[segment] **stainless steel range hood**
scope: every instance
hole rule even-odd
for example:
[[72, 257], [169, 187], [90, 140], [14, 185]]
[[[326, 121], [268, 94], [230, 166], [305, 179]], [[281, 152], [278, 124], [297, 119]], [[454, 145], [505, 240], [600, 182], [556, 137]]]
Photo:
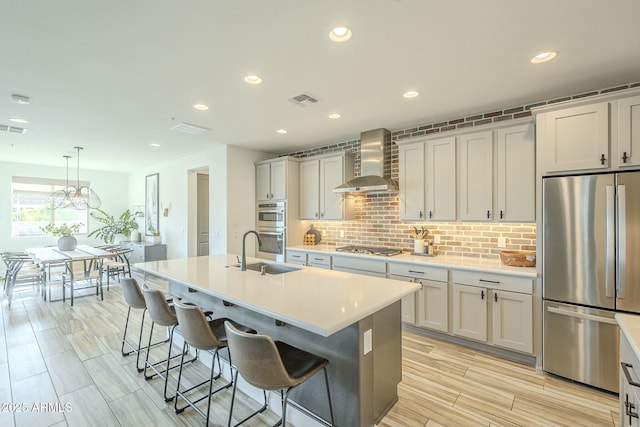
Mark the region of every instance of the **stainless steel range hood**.
[[361, 165], [361, 176], [355, 178], [333, 189], [335, 193], [353, 193], [394, 192], [398, 190], [398, 186], [396, 181], [390, 178], [391, 166], [390, 154], [391, 150], [391, 134], [389, 130], [380, 128], [361, 133], [360, 157]]

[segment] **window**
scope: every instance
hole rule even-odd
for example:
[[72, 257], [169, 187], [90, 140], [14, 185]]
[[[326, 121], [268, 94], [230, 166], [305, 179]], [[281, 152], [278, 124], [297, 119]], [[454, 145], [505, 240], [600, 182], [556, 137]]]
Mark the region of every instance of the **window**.
[[[83, 223], [79, 233], [84, 234], [88, 232], [89, 210], [77, 210], [70, 208], [62, 208], [54, 209], [51, 193], [63, 189], [66, 185], [66, 181], [40, 178], [12, 177], [12, 231], [11, 236], [14, 238], [43, 236], [47, 234], [39, 229], [52, 222], [57, 226], [65, 224]], [[90, 185], [82, 181], [81, 185]]]

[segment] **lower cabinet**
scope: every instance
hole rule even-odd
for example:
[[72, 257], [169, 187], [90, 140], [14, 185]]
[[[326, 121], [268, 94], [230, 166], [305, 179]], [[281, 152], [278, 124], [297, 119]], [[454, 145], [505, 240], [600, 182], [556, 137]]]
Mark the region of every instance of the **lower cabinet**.
[[421, 284], [421, 289], [417, 292], [418, 304], [418, 313], [417, 324], [420, 326], [443, 332], [448, 332], [448, 284], [445, 282], [440, 282], [420, 279], [416, 281]]
[[453, 291], [453, 323], [452, 330], [453, 334], [459, 336], [526, 353], [533, 353], [533, 322], [532, 295], [476, 286], [463, 285], [454, 283], [452, 287]]
[[453, 321], [452, 332], [456, 335], [484, 342], [487, 342], [487, 289], [464, 285], [454, 284], [452, 288], [453, 290]]
[[132, 251], [128, 257], [130, 265], [144, 262], [166, 260], [167, 258], [167, 249], [165, 244], [156, 244], [144, 242], [126, 242], [124, 241], [120, 243], [124, 247], [132, 249]]
[[639, 378], [640, 372], [640, 362], [632, 350], [631, 345], [625, 334], [621, 332], [620, 335], [620, 388], [619, 400], [620, 408], [620, 426], [625, 427], [636, 427], [640, 426], [640, 420], [639, 416], [640, 406], [640, 389], [628, 381], [630, 380], [635, 382]]
[[308, 256], [307, 252], [289, 249], [287, 249], [286, 254], [286, 261], [287, 263], [291, 263], [303, 265], [307, 265], [307, 256]]
[[425, 265], [388, 262], [388, 278], [398, 280], [407, 280], [421, 285], [420, 290], [403, 298], [402, 303], [402, 321], [408, 323], [443, 332], [448, 332], [448, 270], [440, 268], [426, 267]]

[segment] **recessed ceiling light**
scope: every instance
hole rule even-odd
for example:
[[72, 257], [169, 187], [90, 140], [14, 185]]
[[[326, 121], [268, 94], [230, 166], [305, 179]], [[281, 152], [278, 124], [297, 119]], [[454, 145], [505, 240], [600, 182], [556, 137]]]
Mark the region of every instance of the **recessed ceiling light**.
[[156, 143], [150, 143], [149, 145], [153, 147], [160, 147], [160, 144]]
[[537, 64], [547, 62], [553, 59], [557, 56], [557, 52], [549, 51], [551, 52], [544, 52], [537, 55], [532, 58], [530, 62], [534, 64]]
[[352, 33], [350, 29], [346, 27], [340, 26], [331, 30], [329, 34], [330, 39], [335, 42], [346, 42], [352, 37]]
[[246, 77], [245, 75], [244, 81], [247, 83], [255, 85], [262, 83], [262, 79], [259, 76], [255, 75], [247, 75]]
[[288, 131], [285, 129], [278, 129], [276, 132], [279, 134], [286, 134]]
[[16, 123], [26, 124], [29, 123], [28, 120], [20, 118], [9, 118], [9, 121]]
[[419, 96], [420, 93], [419, 92], [414, 90], [412, 90], [405, 92], [403, 95], [404, 98], [414, 98], [418, 96]]
[[337, 113], [332, 113], [327, 116], [331, 119], [337, 119], [341, 118], [341, 114]]
[[193, 105], [193, 108], [200, 111], [206, 111], [210, 108], [207, 105], [203, 104], [197, 104]]

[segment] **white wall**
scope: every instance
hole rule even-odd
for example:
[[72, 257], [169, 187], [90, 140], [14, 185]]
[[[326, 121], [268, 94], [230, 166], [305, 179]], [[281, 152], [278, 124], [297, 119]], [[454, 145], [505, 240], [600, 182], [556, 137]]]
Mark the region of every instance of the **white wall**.
[[[255, 182], [254, 161], [272, 157], [268, 154], [232, 146], [218, 146], [208, 151], [130, 173], [129, 178], [129, 205], [145, 204], [145, 177], [150, 174], [159, 173], [159, 199], [161, 205], [170, 202], [172, 207], [167, 217], [160, 215], [159, 227], [163, 240], [167, 244], [168, 258], [177, 258], [195, 255], [195, 245], [189, 241], [195, 239], [194, 217], [194, 201], [193, 170], [208, 169], [210, 176], [210, 253], [240, 253], [242, 232], [255, 228]], [[251, 247], [250, 254], [254, 253]]]
[[[11, 238], [11, 184], [13, 176], [31, 177], [53, 179], [65, 179], [66, 173], [66, 167], [55, 167], [18, 163], [0, 162], [0, 251], [21, 251], [29, 247], [35, 247], [55, 244], [58, 239], [51, 236]], [[87, 170], [80, 168], [80, 175], [81, 180], [90, 182], [92, 188], [98, 195], [102, 201], [101, 209], [118, 216], [128, 208], [130, 208], [128, 190], [128, 175], [123, 173], [115, 173], [100, 171]], [[76, 236], [80, 244], [100, 245], [102, 242], [84, 235]], [[90, 218], [89, 225], [90, 231], [102, 225]]]

